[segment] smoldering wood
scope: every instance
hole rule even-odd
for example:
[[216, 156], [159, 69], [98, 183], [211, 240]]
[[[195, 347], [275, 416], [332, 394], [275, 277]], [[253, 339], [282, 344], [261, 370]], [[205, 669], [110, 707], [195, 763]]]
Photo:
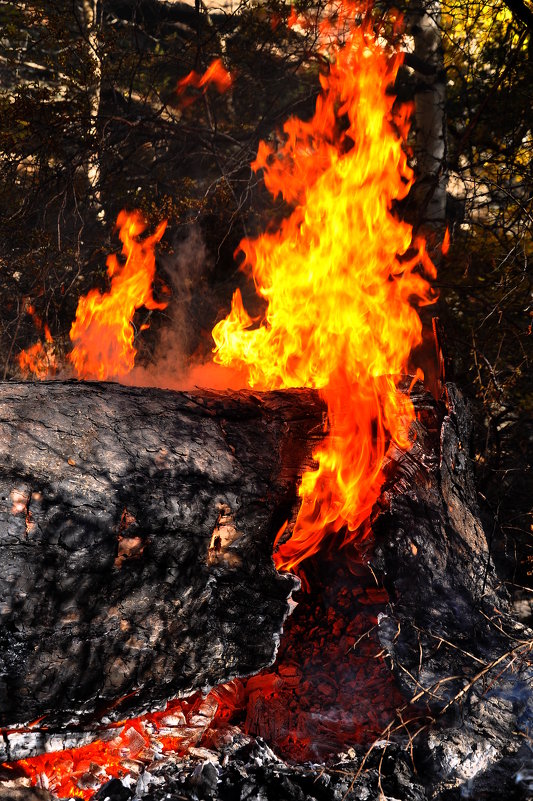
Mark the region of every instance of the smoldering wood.
[[513, 619], [507, 591], [492, 562], [488, 538], [481, 524], [470, 453], [471, 419], [462, 396], [453, 384], [446, 384], [446, 404], [436, 404], [427, 393], [414, 393], [419, 420], [413, 433], [416, 438], [411, 452], [394, 454], [389, 470], [389, 479], [372, 522], [377, 541], [373, 566], [382, 573], [391, 601], [388, 615], [379, 620], [379, 638], [389, 655], [391, 667], [407, 701], [415, 698], [414, 708], [428, 715], [427, 723], [414, 745], [415, 763], [436, 798], [528, 798], [532, 788], [533, 755], [526, 741], [533, 726], [533, 632]]
[[[454, 386], [448, 384], [446, 403], [438, 403], [417, 384], [412, 395], [418, 418], [413, 433], [416, 438], [410, 453], [393, 452], [387, 469], [388, 477], [373, 515], [374, 545], [369, 564], [388, 589], [390, 602], [378, 619], [377, 632], [406, 701], [397, 718], [374, 744], [355, 747], [324, 765], [292, 765], [278, 758], [262, 740], [237, 732], [220, 738], [220, 746], [152, 765], [142, 782], [144, 801], [161, 801], [173, 794], [183, 799], [249, 799], [282, 798], [286, 801], [340, 801], [382, 797], [413, 801], [458, 801], [462, 799], [530, 799], [533, 788], [533, 756], [529, 739], [533, 724], [533, 633], [511, 619], [506, 591], [492, 563], [488, 541], [481, 525], [469, 453], [470, 419], [465, 404]], [[98, 798], [118, 799], [114, 787], [107, 787]]]
[[533, 633], [516, 623], [509, 614], [508, 597], [490, 559], [489, 543], [480, 523], [468, 445], [470, 421], [462, 399], [453, 386], [447, 386], [447, 404], [437, 403], [417, 385], [412, 395], [417, 413], [416, 440], [410, 453], [392, 452], [385, 487], [373, 514], [374, 544], [369, 564], [388, 589], [390, 602], [378, 619], [377, 632], [406, 701], [400, 719], [418, 718], [408, 734], [398, 717], [373, 747], [359, 746], [321, 766], [289, 764], [275, 756], [266, 743], [237, 730], [221, 732], [218, 746], [213, 738], [210, 749], [198, 748], [186, 758], [171, 756], [150, 766], [138, 779], [139, 792], [114, 783], [101, 790], [96, 797], [116, 801], [137, 796], [146, 801], [162, 801], [170, 796], [185, 799], [249, 799], [282, 798], [286, 801], [351, 801], [383, 795], [405, 801], [458, 801], [463, 798], [488, 799], [530, 799], [533, 786], [533, 759], [528, 738], [533, 725], [531, 649]]
[[[171, 698], [254, 672], [273, 661], [290, 594], [297, 583], [293, 576], [277, 574], [272, 561], [273, 540], [280, 526], [296, 507], [298, 477], [311, 462], [311, 449], [323, 435], [324, 408], [311, 390], [270, 393], [181, 393], [97, 383], [0, 383], [0, 684], [0, 717], [3, 730], [44, 717], [38, 727], [25, 734], [31, 754], [41, 725], [50, 732], [90, 726], [95, 719], [115, 720], [137, 715]], [[17, 759], [25, 755], [23, 748], [6, 756]]]

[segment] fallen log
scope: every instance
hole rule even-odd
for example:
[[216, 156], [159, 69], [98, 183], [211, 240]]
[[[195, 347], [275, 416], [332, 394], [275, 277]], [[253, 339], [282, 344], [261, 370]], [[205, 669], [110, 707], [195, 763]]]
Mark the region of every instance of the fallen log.
[[[264, 741], [236, 728], [213, 733], [203, 746], [183, 758], [175, 755], [153, 763], [129, 790], [116, 780], [103, 787], [94, 798], [114, 801], [141, 796], [146, 801], [163, 801], [168, 798], [282, 798], [286, 801], [333, 801], [383, 797], [412, 801], [454, 801], [461, 799], [531, 799], [533, 764], [529, 739], [533, 723], [533, 633], [511, 620], [507, 595], [491, 561], [488, 543], [480, 523], [468, 452], [469, 420], [463, 401], [453, 386], [448, 387], [447, 405], [437, 403], [417, 385], [412, 395], [418, 419], [414, 427], [415, 441], [410, 453], [392, 452], [387, 481], [373, 515], [374, 545], [365, 544], [367, 561], [390, 595], [368, 636], [378, 638], [405, 701], [394, 719], [373, 742], [353, 745], [348, 753], [329, 759], [326, 764], [291, 764], [276, 756]], [[358, 614], [357, 599], [342, 615]], [[359, 704], [363, 690], [352, 701]]]
[[[374, 543], [364, 542], [361, 558], [388, 590], [375, 624], [366, 632], [387, 655], [387, 663], [405, 700], [397, 715], [374, 741], [352, 745], [348, 753], [328, 759], [325, 765], [288, 763], [276, 756], [264, 742], [234, 724], [214, 730], [184, 757], [173, 755], [158, 760], [124, 784], [116, 779], [101, 789], [94, 798], [118, 801], [136, 796], [149, 801], [163, 801], [171, 795], [181, 798], [282, 798], [287, 800], [336, 801], [383, 795], [407, 801], [455, 801], [465, 797], [530, 799], [533, 764], [528, 738], [533, 724], [533, 633], [512, 620], [506, 593], [491, 561], [488, 543], [480, 523], [468, 452], [469, 420], [464, 404], [453, 386], [448, 387], [447, 404], [437, 403], [417, 384], [412, 395], [417, 415], [411, 452], [392, 452], [385, 487], [373, 515]], [[358, 597], [348, 607], [343, 596], [342, 618], [362, 615]], [[368, 690], [374, 704], [382, 703], [374, 682]], [[362, 687], [352, 702], [358, 706], [365, 691]], [[318, 631], [322, 650], [323, 632]], [[337, 555], [345, 561], [345, 550]]]
[[[323, 435], [323, 407], [311, 390], [279, 393], [181, 393], [97, 383], [0, 383], [0, 535], [2, 546], [0, 566], [0, 725], [4, 730], [42, 718], [38, 726], [52, 732], [78, 726], [88, 728], [97, 719], [117, 720], [151, 710], [169, 700], [241, 675], [252, 674], [273, 661], [291, 592], [298, 584], [294, 577], [278, 574], [272, 563], [273, 540], [281, 524], [297, 507], [296, 481], [311, 461], [311, 449]], [[35, 750], [35, 737], [28, 734], [28, 754]], [[8, 753], [2, 758], [21, 758], [25, 750]]]

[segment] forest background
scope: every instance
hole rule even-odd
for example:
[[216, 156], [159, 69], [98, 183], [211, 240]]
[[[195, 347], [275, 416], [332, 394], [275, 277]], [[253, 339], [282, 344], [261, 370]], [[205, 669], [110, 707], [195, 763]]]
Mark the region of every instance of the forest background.
[[[289, 115], [311, 116], [319, 86], [318, 74], [327, 67], [318, 51], [316, 25], [304, 31], [287, 25], [292, 7], [281, 0], [185, 3], [168, 0], [0, 0], [0, 374], [3, 379], [21, 378], [19, 354], [50, 328], [55, 360], [65, 352], [78, 298], [92, 287], [106, 288], [106, 255], [120, 249], [113, 225], [121, 208], [141, 210], [152, 227], [165, 218], [170, 223], [160, 248], [156, 293], [172, 292], [165, 312], [140, 311], [135, 319], [138, 360], [147, 366], [166, 352], [165, 369], [179, 376], [191, 360], [206, 360], [212, 346], [209, 331], [228, 309], [233, 288], [241, 284], [248, 308], [252, 297], [233, 255], [242, 237], [256, 234], [288, 212], [281, 201], [272, 200], [251, 168], [260, 138], [274, 140]], [[438, 316], [447, 377], [456, 381], [471, 401], [475, 426], [471, 454], [491, 548], [510, 583], [527, 588], [518, 592], [524, 617], [533, 620], [533, 530], [531, 466], [533, 427], [531, 224], [533, 212], [532, 152], [533, 8], [527, 0], [403, 1], [394, 5], [404, 13], [408, 54], [394, 90], [400, 101], [413, 101], [423, 92], [442, 98], [443, 146], [439, 164], [424, 177], [413, 128], [413, 165], [422, 180], [398, 212], [427, 234], [439, 264], [439, 300], [429, 313]], [[193, 90], [186, 104], [176, 91], [177, 83], [194, 69], [201, 74], [217, 58], [235, 78], [227, 92]], [[416, 46], [417, 26], [428, 23], [433, 40], [426, 55]], [[321, 3], [298, 0], [294, 8], [320, 17]], [[440, 186], [444, 202], [438, 215], [428, 212]], [[447, 255], [438, 256], [446, 226], [452, 236]], [[373, 13], [379, 20], [391, 4], [375, 2]]]

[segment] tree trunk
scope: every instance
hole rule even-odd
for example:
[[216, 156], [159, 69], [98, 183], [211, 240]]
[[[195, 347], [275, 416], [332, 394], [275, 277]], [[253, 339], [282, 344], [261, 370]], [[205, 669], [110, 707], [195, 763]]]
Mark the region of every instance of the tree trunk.
[[323, 407], [313, 392], [188, 394], [96, 383], [0, 383], [0, 535], [3, 543], [0, 567], [0, 704], [2, 728], [26, 723], [44, 715], [47, 728], [87, 725], [104, 714], [114, 720], [139, 714], [168, 700], [237, 676], [254, 673], [274, 659], [290, 593], [298, 583], [292, 576], [277, 574], [272, 561], [273, 540], [279, 528], [297, 507], [296, 482], [311, 459], [310, 452], [323, 433]]
[[446, 211], [446, 185], [447, 181], [446, 162], [445, 110], [446, 92], [441, 27], [441, 0], [412, 0], [407, 15], [407, 27], [414, 40], [414, 64], [416, 72], [415, 109], [415, 148], [417, 181], [412, 191], [421, 223], [436, 226], [444, 226]]
[[98, 145], [98, 119], [100, 108], [102, 73], [102, 63], [100, 54], [99, 31], [100, 23], [98, 9], [100, 0], [82, 0], [82, 7], [86, 41], [89, 49], [89, 56], [92, 67], [92, 78], [89, 84], [88, 92], [89, 114], [89, 126], [88, 135], [92, 145], [87, 165], [87, 180], [93, 199], [94, 204], [98, 211], [98, 216], [103, 219], [104, 213], [101, 200], [100, 177], [100, 149]]

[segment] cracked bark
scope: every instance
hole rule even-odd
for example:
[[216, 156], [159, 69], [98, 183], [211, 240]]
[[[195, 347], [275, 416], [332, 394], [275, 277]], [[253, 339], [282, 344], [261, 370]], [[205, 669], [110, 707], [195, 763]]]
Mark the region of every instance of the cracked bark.
[[0, 671], [0, 724], [2, 728], [24, 724], [41, 716], [49, 731], [88, 726], [103, 715], [113, 720], [139, 714], [177, 696], [242, 675], [254, 673], [273, 660], [295, 578], [277, 574], [271, 558], [274, 537], [285, 518], [295, 511], [297, 479], [311, 460], [310, 451], [323, 434], [323, 407], [313, 392], [190, 394], [122, 387], [111, 383], [0, 383]]

